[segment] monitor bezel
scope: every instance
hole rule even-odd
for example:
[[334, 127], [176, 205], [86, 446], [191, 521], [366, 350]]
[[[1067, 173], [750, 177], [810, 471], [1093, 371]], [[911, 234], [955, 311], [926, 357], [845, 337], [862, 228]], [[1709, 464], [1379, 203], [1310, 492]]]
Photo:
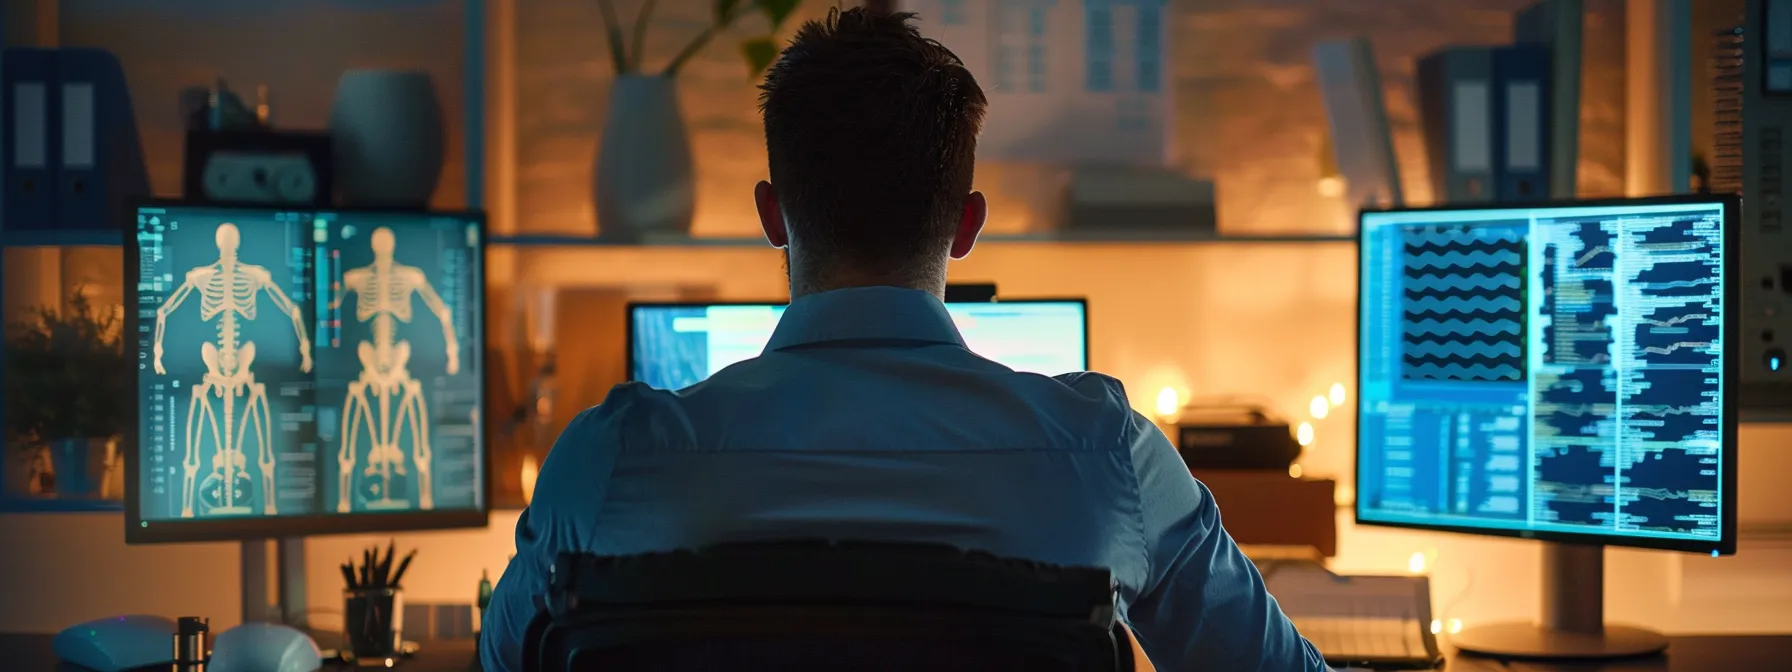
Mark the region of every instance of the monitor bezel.
[[[1356, 525], [1445, 532], [1483, 536], [1531, 539], [1553, 543], [1641, 548], [1706, 554], [1731, 555], [1737, 551], [1737, 471], [1739, 422], [1737, 396], [1739, 392], [1741, 315], [1739, 284], [1742, 274], [1739, 247], [1742, 198], [1734, 194], [1685, 194], [1651, 197], [1553, 200], [1517, 203], [1495, 202], [1417, 207], [1366, 208], [1358, 212], [1356, 237], [1358, 290], [1354, 310], [1352, 339], [1356, 346], [1357, 389], [1360, 393], [1351, 395], [1356, 427], [1353, 473], [1357, 495], [1351, 504], [1353, 521]], [[1720, 406], [1722, 415], [1720, 455], [1721, 467], [1720, 537], [1715, 540], [1682, 539], [1590, 533], [1478, 527], [1461, 525], [1396, 522], [1365, 518], [1361, 491], [1363, 459], [1361, 392], [1363, 388], [1362, 344], [1365, 218], [1373, 214], [1411, 212], [1443, 212], [1511, 209], [1582, 208], [1689, 204], [1718, 203], [1724, 208], [1723, 234], [1725, 282], [1722, 298], [1726, 311], [1722, 326], [1726, 342], [1723, 352], [1725, 380]]]
[[[481, 528], [489, 526], [493, 492], [493, 434], [489, 393], [485, 393], [489, 378], [485, 319], [475, 320], [479, 385], [481, 390], [481, 472], [480, 497], [477, 509], [364, 514], [313, 513], [304, 515], [200, 520], [147, 521], [142, 518], [137, 494], [140, 487], [139, 409], [137, 403], [127, 404], [124, 433], [119, 438], [121, 453], [125, 458], [124, 511], [126, 545], [264, 540], [280, 538], [389, 532]], [[274, 204], [196, 203], [173, 199], [147, 199], [130, 202], [127, 221], [123, 223], [123, 330], [126, 361], [136, 361], [141, 351], [134, 336], [139, 326], [137, 278], [140, 274], [140, 252], [135, 235], [137, 214], [144, 208], [180, 208], [226, 210], [256, 210], [366, 214], [406, 214], [462, 218], [476, 224], [480, 254], [478, 282], [489, 320], [489, 236], [485, 213], [478, 209], [442, 210], [384, 207], [320, 207], [307, 204], [282, 205]], [[140, 366], [133, 374], [131, 396], [136, 397], [146, 370]]]
[[[638, 382], [635, 375], [635, 316], [637, 308], [684, 308], [700, 306], [788, 306], [789, 301], [740, 301], [734, 300], [712, 301], [691, 300], [687, 301], [630, 301], [625, 306], [625, 318], [624, 361], [626, 380], [630, 382]], [[1085, 370], [1093, 369], [1090, 322], [1089, 303], [1086, 297], [1034, 297], [1011, 299], [998, 297], [994, 302], [955, 302], [964, 305], [1065, 303], [1074, 303], [1081, 306], [1083, 339], [1083, 357]]]

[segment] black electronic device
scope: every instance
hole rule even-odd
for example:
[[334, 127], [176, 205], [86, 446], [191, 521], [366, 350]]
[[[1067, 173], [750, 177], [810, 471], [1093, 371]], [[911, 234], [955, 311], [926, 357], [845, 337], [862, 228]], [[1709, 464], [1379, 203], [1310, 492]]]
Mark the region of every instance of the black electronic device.
[[220, 131], [198, 129], [188, 131], [186, 139], [182, 196], [189, 202], [219, 204], [329, 207], [332, 201], [333, 174], [330, 136], [326, 133], [258, 130]]
[[1177, 425], [1177, 450], [1191, 470], [1213, 469], [1286, 471], [1299, 455], [1300, 447], [1287, 422], [1254, 405], [1191, 406], [1183, 411]]
[[993, 302], [997, 300], [997, 285], [993, 283], [949, 284], [945, 287], [944, 300], [948, 303], [980, 303]]
[[[303, 630], [306, 613], [304, 535], [486, 526], [488, 520], [490, 473], [485, 402], [485, 235], [483, 213], [270, 205], [229, 206], [153, 201], [135, 206], [124, 251], [125, 353], [138, 364], [125, 436], [125, 541], [130, 544], [240, 540], [244, 622], [274, 619]], [[268, 605], [270, 577], [279, 581], [279, 605]], [[269, 538], [276, 540], [277, 562], [269, 563]]]
[[1740, 330], [1738, 222], [1742, 204], [1734, 195], [1699, 195], [1523, 205], [1488, 204], [1364, 211], [1360, 215], [1356, 496], [1356, 523], [1545, 540], [1541, 626], [1523, 623], [1471, 627], [1451, 638], [1457, 649], [1505, 658], [1611, 658], [1659, 653], [1668, 643], [1658, 632], [1603, 623], [1602, 599], [1603, 546], [1630, 546], [1722, 555], [1736, 551], [1738, 352], [1754, 335]]

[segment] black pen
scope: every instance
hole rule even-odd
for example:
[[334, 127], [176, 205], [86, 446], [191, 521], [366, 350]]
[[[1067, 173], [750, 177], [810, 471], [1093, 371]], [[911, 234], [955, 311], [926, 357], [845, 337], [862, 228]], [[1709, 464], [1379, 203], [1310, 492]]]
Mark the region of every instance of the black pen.
[[371, 550], [363, 550], [363, 562], [360, 573], [361, 581], [362, 588], [370, 588], [373, 580], [372, 573], [372, 569], [373, 559]]
[[416, 550], [412, 549], [407, 555], [399, 564], [392, 576], [390, 586], [394, 588], [401, 588], [401, 581], [404, 574], [412, 560], [416, 554]]
[[355, 579], [354, 573], [352, 568], [353, 562], [351, 557], [350, 561], [340, 566], [341, 573], [345, 579], [348, 590], [355, 590], [359, 588]]
[[[377, 570], [377, 580], [380, 584], [380, 588], [388, 588], [392, 585], [391, 576], [395, 552], [395, 539], [391, 539], [389, 543], [384, 560], [379, 562]], [[377, 545], [375, 549], [376, 557], [378, 553]]]

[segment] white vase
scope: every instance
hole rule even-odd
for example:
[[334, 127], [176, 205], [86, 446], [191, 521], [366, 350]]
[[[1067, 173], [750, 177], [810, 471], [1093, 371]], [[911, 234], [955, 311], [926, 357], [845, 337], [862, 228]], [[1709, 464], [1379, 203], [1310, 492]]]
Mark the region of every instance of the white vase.
[[612, 84], [608, 111], [594, 172], [594, 199], [599, 234], [602, 238], [635, 241], [689, 236], [694, 212], [693, 163], [689, 140], [677, 96], [676, 82], [668, 77], [631, 75], [617, 77]]
[[346, 205], [422, 207], [427, 204], [439, 181], [444, 162], [444, 126], [442, 110], [433, 84], [427, 73], [383, 70], [350, 70], [339, 79], [330, 122], [335, 180], [339, 196]]

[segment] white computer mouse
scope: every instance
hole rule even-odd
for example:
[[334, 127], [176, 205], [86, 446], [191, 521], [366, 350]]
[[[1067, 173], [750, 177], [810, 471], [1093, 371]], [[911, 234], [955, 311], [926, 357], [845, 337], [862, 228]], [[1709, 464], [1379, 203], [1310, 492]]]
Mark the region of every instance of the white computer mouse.
[[177, 626], [175, 622], [158, 616], [128, 615], [101, 619], [75, 625], [60, 632], [52, 640], [52, 649], [59, 660], [98, 672], [114, 672], [157, 665], [168, 666], [174, 658], [174, 635]]
[[314, 641], [301, 631], [288, 626], [266, 623], [247, 623], [221, 633], [214, 639], [208, 672], [315, 672], [322, 668], [322, 656]]

